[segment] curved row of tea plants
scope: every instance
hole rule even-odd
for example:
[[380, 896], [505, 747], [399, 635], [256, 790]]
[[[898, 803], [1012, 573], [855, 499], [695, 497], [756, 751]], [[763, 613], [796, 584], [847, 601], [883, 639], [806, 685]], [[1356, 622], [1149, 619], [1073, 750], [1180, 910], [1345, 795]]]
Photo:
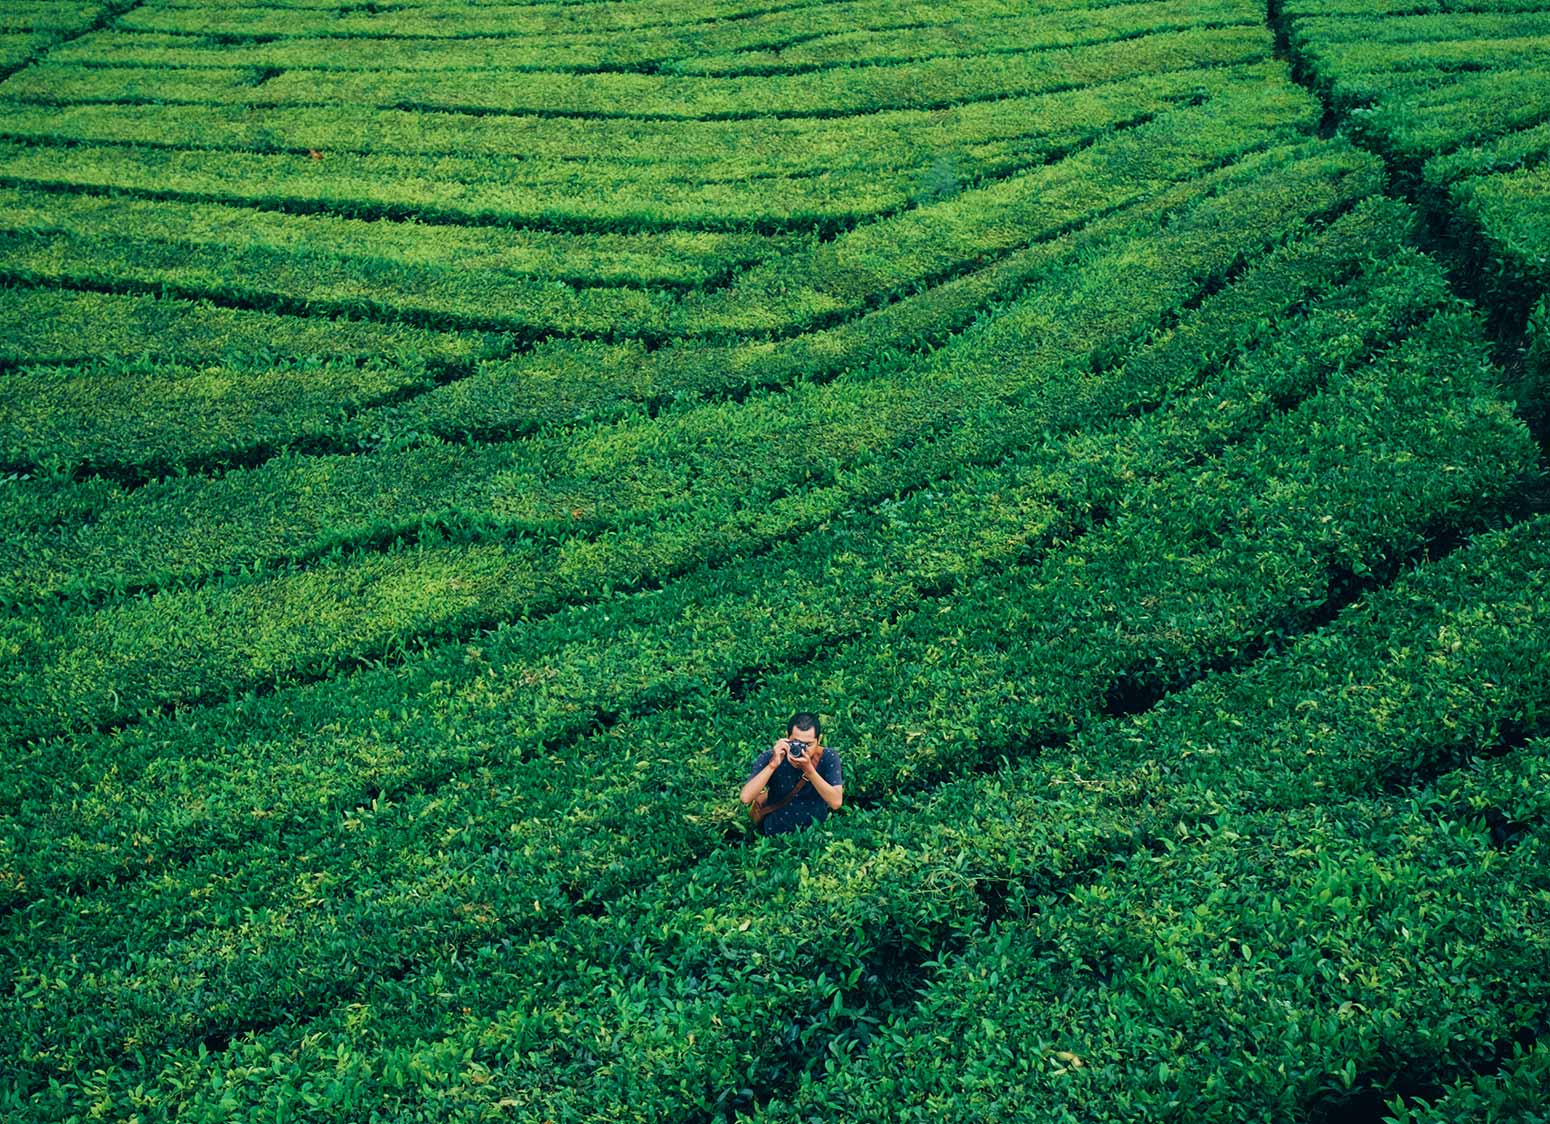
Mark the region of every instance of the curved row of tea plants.
[[[903, 111], [870, 115], [858, 123], [764, 119], [732, 124], [552, 120], [349, 108], [253, 108], [212, 121], [208, 110], [178, 106], [34, 108], [12, 104], [6, 118], [13, 140], [30, 146], [84, 142], [113, 146], [284, 154], [309, 158], [269, 164], [322, 173], [345, 157], [439, 155], [434, 167], [443, 179], [488, 180], [491, 176], [533, 173], [551, 184], [593, 168], [626, 182], [679, 184], [696, 176], [722, 184], [739, 181], [756, 194], [761, 183], [869, 171], [907, 201], [923, 205], [947, 199], [986, 176], [1008, 173], [1027, 163], [1030, 151], [1046, 159], [1061, 146], [1047, 137], [1074, 138], [1091, 134], [1083, 122], [1129, 120], [1159, 100], [1207, 91], [1235, 74], [1264, 79], [1274, 72], [1264, 63], [1238, 68], [1191, 67], [1130, 75], [1114, 82], [933, 112]], [[102, 190], [88, 185], [59, 183], [54, 190]], [[378, 171], [414, 165], [399, 161], [373, 165]], [[238, 200], [262, 206], [278, 206], [260, 197]], [[595, 146], [609, 154], [601, 158], [587, 155]], [[326, 196], [312, 209], [328, 209]]]
[[[345, 151], [331, 152], [325, 129], [306, 130], [322, 149], [297, 149], [287, 140], [265, 139], [254, 124], [239, 130], [259, 143], [260, 151], [212, 152], [195, 149], [45, 143], [56, 126], [47, 123], [39, 140], [4, 142], [5, 182], [68, 189], [130, 189], [156, 198], [256, 203], [292, 210], [323, 209], [342, 214], [548, 226], [559, 230], [654, 231], [688, 225], [696, 229], [786, 231], [815, 226], [833, 232], [951, 188], [929, 182], [941, 173], [922, 174], [946, 158], [951, 181], [959, 174], [950, 166], [961, 158], [952, 147], [928, 154], [915, 145], [905, 173], [839, 167], [835, 174], [703, 182], [644, 175], [629, 164], [616, 165], [621, 182], [636, 189], [616, 197], [585, 192], [587, 175], [602, 177], [610, 165], [572, 169], [576, 182], [528, 183], [498, 155], [447, 155], [434, 162], [390, 154], [351, 154], [361, 143], [341, 128]], [[1239, 32], [1236, 39], [1221, 39], [1225, 32], [1183, 41], [1138, 57], [1133, 50], [1094, 60], [1089, 81], [1068, 81], [1067, 70], [1056, 68], [1021, 93], [1055, 92], [1091, 82], [1118, 81], [1144, 73], [1221, 69], [1265, 81], [1250, 68], [1268, 58], [1263, 32]], [[981, 169], [1005, 172], [1039, 157], [1012, 147], [964, 154], [965, 173], [972, 177]], [[1020, 90], [987, 75], [987, 98], [999, 103]], [[232, 94], [233, 111], [249, 102], [251, 87], [237, 87]], [[107, 117], [106, 125], [147, 115], [137, 109]], [[206, 120], [223, 112], [213, 107], [183, 119]], [[30, 70], [0, 87], [15, 97], [13, 85]], [[327, 123], [324, 108], [306, 113]], [[130, 136], [147, 126], [121, 126]], [[952, 98], [942, 108], [961, 106], [964, 99]], [[1000, 128], [1022, 136], [1029, 127]], [[446, 89], [446, 81], [434, 76], [434, 89]], [[206, 125], [202, 137], [221, 138]], [[453, 124], [468, 118], [442, 114]], [[58, 83], [36, 79], [52, 90]]]
[[1066, 122], [1093, 116], [1093, 106], [1182, 82], [1199, 81], [1208, 64], [1146, 72], [1138, 69], [1108, 82], [933, 110], [893, 110], [846, 119], [755, 118], [737, 122], [597, 120], [520, 117], [349, 106], [285, 107], [255, 106], [213, 114], [207, 107], [166, 105], [105, 105], [36, 106], [8, 100], [3, 136], [32, 144], [84, 142], [177, 149], [246, 151], [298, 155], [434, 155], [482, 159], [450, 165], [479, 169], [536, 170], [551, 182], [567, 167], [674, 178], [697, 172], [717, 181], [822, 175], [863, 169], [890, 176], [909, 168], [931, 170], [942, 182], [919, 185], [926, 199], [951, 194], [953, 177], [967, 180], [1005, 165], [1028, 141]]
[[[828, 320], [863, 311], [903, 286], [950, 283], [963, 275], [966, 291], [954, 296], [948, 324], [959, 323], [984, 295], [968, 277], [977, 270], [991, 283], [1004, 286], [1008, 281], [985, 272], [984, 256], [1014, 251], [1019, 241], [1038, 238], [1042, 231], [1059, 231], [1063, 224], [1074, 224], [1152, 192], [1161, 177], [1179, 176], [1199, 167], [1199, 159], [1220, 160], [1229, 158], [1234, 145], [1262, 143], [1269, 138], [1262, 119], [1258, 133], [1252, 126], [1255, 97], [1240, 101], [1231, 82], [1222, 88], [1222, 96], [1236, 101], [1239, 126], [1224, 125], [1220, 138], [1187, 139], [1190, 132], [1198, 130], [1201, 109], [1181, 109], [1156, 121], [1156, 127], [1136, 129], [1133, 139], [1123, 135], [1039, 173], [1022, 176], [961, 197], [939, 218], [935, 207], [907, 214], [875, 231], [861, 230], [797, 258], [810, 282], [782, 300], [792, 311], [785, 316], [765, 316], [758, 323], [763, 330], [785, 322], [787, 331], [820, 315]], [[726, 330], [753, 327], [738, 318], [776, 295], [785, 281], [780, 270], [771, 269], [751, 275], [704, 303], [700, 313], [687, 306], [673, 321], [690, 330]], [[288, 277], [265, 272], [263, 284], [282, 307], [306, 307], [309, 288], [316, 294], [324, 284], [311, 273], [328, 259], [312, 255], [295, 259]], [[199, 293], [198, 274], [183, 275], [179, 270], [155, 270], [144, 260], [145, 246], [119, 270], [100, 276], [103, 263], [88, 252], [89, 246], [82, 250], [82, 266], [91, 269], [99, 281], [112, 283], [126, 270], [133, 283], [145, 288], [174, 281]], [[46, 320], [38, 321], [35, 311], [54, 308], [43, 298], [22, 290], [9, 290], [17, 318], [28, 317], [19, 346], [45, 357], [61, 349]], [[349, 301], [360, 287], [392, 285], [396, 272], [373, 257], [363, 258], [338, 257], [332, 268], [344, 272], [334, 286]], [[253, 299], [253, 289], [231, 291], [223, 275], [261, 248], [251, 244], [235, 256], [216, 245], [184, 248], [212, 283], [223, 284], [228, 298]], [[1017, 204], [1024, 212], [1030, 209], [1043, 191], [1049, 210], [1039, 221], [1046, 224], [1018, 234], [1015, 227], [989, 225], [976, 216], [979, 206]], [[484, 310], [486, 295], [458, 295], [478, 284], [488, 288], [489, 280], [477, 274], [472, 281], [459, 272], [440, 275], [452, 306]], [[1154, 167], [1136, 166], [1139, 175], [1116, 182], [1100, 174], [1102, 161], [1124, 160], [1133, 163], [1136, 148], [1155, 147]], [[421, 291], [427, 276], [423, 268], [398, 270], [406, 300], [423, 304], [435, 296]], [[32, 439], [10, 454], [14, 464], [52, 463], [58, 456]], [[146, 344], [166, 346], [166, 317], [159, 315], [147, 323]], [[189, 458], [199, 464], [233, 448], [233, 436], [197, 452]], [[133, 339], [103, 338], [101, 328], [95, 330], [93, 345], [129, 349], [135, 345]], [[208, 413], [191, 421], [190, 428], [220, 435], [232, 427], [209, 423]], [[179, 214], [175, 208], [168, 217], [184, 220], [204, 215], [217, 222], [219, 210]], [[1183, 141], [1183, 163], [1165, 164], [1170, 147]], [[699, 356], [701, 369], [716, 371], [721, 363], [719, 354]], [[49, 411], [47, 424], [50, 429], [70, 424], [69, 416]], [[42, 424], [42, 418], [35, 414], [19, 416], [14, 424], [23, 428]], [[272, 225], [278, 238], [290, 237], [293, 232], [278, 216]], [[809, 345], [805, 342], [788, 349], [787, 370]], [[47, 243], [24, 241], [18, 249], [29, 247], [34, 260]], [[857, 361], [853, 351], [825, 357], [829, 362]], [[47, 209], [39, 220], [52, 226], [62, 210]], [[1069, 208], [1056, 208], [1054, 202], [1057, 191], [1072, 199]], [[1294, 102], [1287, 106], [1296, 121], [1308, 108]], [[110, 310], [99, 296], [82, 306]], [[567, 378], [566, 386], [586, 386], [592, 380]], [[178, 386], [180, 409], [186, 400], [188, 386]], [[837, 291], [832, 279], [845, 276], [849, 281]], [[277, 247], [277, 261], [284, 265], [288, 251]], [[43, 375], [50, 385], [58, 380], [57, 373], [50, 371]], [[148, 410], [161, 406], [154, 394], [147, 401]], [[88, 412], [79, 426], [92, 427], [93, 417]], [[176, 252], [177, 242], [170, 242], [160, 252]], [[1191, 146], [1203, 149], [1200, 158], [1189, 155]], [[1017, 268], [1011, 262], [998, 265], [1002, 272]], [[129, 393], [144, 393], [138, 382], [129, 388]], [[476, 415], [464, 421], [483, 429]], [[202, 315], [195, 317], [191, 327], [209, 319]], [[235, 420], [239, 423], [252, 414], [245, 410]], [[885, 314], [903, 319], [903, 309]], [[48, 334], [38, 340], [35, 324]], [[636, 349], [626, 349], [626, 358], [640, 354]], [[617, 302], [614, 294], [604, 292], [602, 298]], [[57, 402], [56, 390], [43, 402]], [[403, 234], [393, 239], [401, 245], [408, 236]], [[429, 240], [435, 232], [427, 231], [421, 241]], [[921, 324], [911, 324], [910, 331], [919, 332]], [[497, 281], [510, 290], [512, 281]], [[279, 338], [296, 333], [286, 329]], [[942, 331], [938, 320], [931, 330]], [[375, 430], [364, 429], [367, 439]], [[746, 369], [746, 359], [736, 364]], [[574, 417], [573, 411], [559, 416]]]
[[[350, 457], [282, 456], [251, 472], [161, 482], [123, 495], [112, 511], [58, 543], [19, 542], [8, 591], [36, 595], [53, 589], [164, 585], [250, 565], [315, 555], [335, 545], [381, 537], [399, 510], [397, 531], [463, 515], [552, 538], [691, 509], [730, 487], [739, 507], [749, 507], [756, 480], [765, 499], [796, 498], [853, 471], [868, 489], [907, 483], [906, 463], [935, 476], [956, 462], [919, 443], [935, 435], [963, 449], [979, 443], [992, 453], [1006, 444], [996, 433], [971, 427], [975, 409], [998, 412], [1050, 380], [1081, 378], [1081, 368], [1118, 358], [1241, 260], [1288, 236], [1307, 221], [1336, 214], [1372, 191], [1372, 163], [1347, 149], [1289, 150], [1278, 177], [1228, 176], [1179, 211], [1161, 239], [1114, 240], [1078, 255], [1038, 289], [919, 362], [885, 365], [824, 384], [798, 384], [785, 390], [569, 432], [547, 432], [521, 442], [469, 447], [442, 445]], [[812, 465], [767, 455], [781, 436], [813, 431], [823, 425], [827, 441]], [[1021, 335], [1040, 325], [1037, 350], [1024, 350]], [[674, 460], [690, 447], [700, 450], [690, 461]], [[626, 456], [638, 466], [632, 478], [622, 467]]]
[[[422, 360], [451, 366], [510, 350], [491, 346], [478, 335], [338, 318], [296, 317], [153, 296], [0, 286], [0, 362], [6, 378], [14, 377], [15, 368], [114, 361], [303, 361], [383, 358], [412, 365]], [[5, 407], [19, 417], [26, 408], [25, 395]]]
[[21, 70], [50, 51], [53, 47], [84, 35], [129, 6], [133, 0], [23, 0], [8, 4], [0, 14], [0, 81]]
[[[1069, 143], [1075, 143], [1072, 158], [968, 192], [940, 205], [858, 228], [821, 247], [781, 255], [762, 271], [738, 275], [737, 266], [769, 256], [781, 246], [777, 240], [751, 258], [722, 258], [717, 271], [731, 280], [709, 307], [727, 310], [718, 316], [691, 307], [677, 312], [675, 292], [598, 286], [583, 272], [560, 285], [515, 267], [510, 273], [479, 269], [479, 259], [448, 261], [460, 248], [454, 234], [438, 261], [407, 257], [404, 250], [438, 241], [438, 227], [395, 224], [378, 240], [358, 233], [381, 224], [274, 214], [241, 234], [229, 231], [234, 208], [140, 203], [133, 240], [112, 234], [122, 203], [109, 212], [99, 200], [63, 196], [51, 207], [48, 193], [32, 194], [30, 221], [0, 223], [13, 232], [0, 246], [0, 270], [28, 281], [169, 288], [180, 295], [305, 311], [365, 313], [385, 318], [518, 333], [626, 336], [695, 335], [711, 331], [794, 330], [812, 326], [814, 316], [839, 317], [885, 299], [900, 288], [939, 280], [944, 273], [1034, 239], [1068, 219], [1056, 201], [1063, 185], [1093, 178], [1094, 164], [1144, 144], [1165, 146], [1170, 133], [1197, 128], [1205, 107], [1165, 112], [1184, 98], [1206, 99], [1198, 82], [1149, 97], [1143, 90], [1113, 106], [1100, 106], [1099, 118], [1051, 137], [1051, 149], [1029, 153], [1028, 160], [1055, 159]], [[863, 259], [870, 269], [850, 278], [851, 304], [829, 302], [794, 318], [777, 305], [749, 324], [747, 310], [772, 301], [770, 274], [833, 278]], [[359, 244], [341, 253], [314, 236], [303, 254], [294, 243], [316, 232], [327, 238], [330, 223]], [[1117, 137], [1110, 132], [1122, 116], [1135, 126], [1157, 114], [1156, 127]], [[1206, 88], [1230, 101], [1237, 85], [1230, 76]], [[1031, 211], [1037, 199], [1049, 209], [1019, 229], [1014, 220]], [[1108, 207], [1127, 200], [1119, 191], [1145, 186], [1112, 183]], [[583, 251], [589, 242], [620, 237], [576, 235], [573, 239]], [[585, 181], [588, 192], [604, 188], [596, 174]], [[1240, 101], [1240, 121], [1259, 106]], [[1235, 110], [1207, 101], [1223, 117]], [[496, 252], [502, 239], [494, 235], [489, 252]], [[145, 220], [161, 218], [159, 230]]]
[[[476, 33], [481, 25], [504, 35], [560, 38], [602, 31], [639, 31], [675, 27], [698, 30], [722, 21], [740, 21], [777, 9], [804, 21], [821, 20], [827, 4], [812, 0], [714, 0], [689, 6], [656, 0], [627, 0], [603, 3], [475, 4], [383, 4], [380, 11], [362, 10], [339, 12], [331, 4], [230, 4], [213, 11], [201, 3], [160, 3], [119, 22], [118, 26], [128, 30], [170, 31], [190, 36], [222, 35], [236, 38], [303, 35], [327, 32], [372, 36], [400, 34], [422, 20], [426, 31], [439, 31], [449, 38]], [[874, 0], [838, 4], [840, 17], [865, 20], [888, 9]], [[974, 0], [974, 9], [989, 15], [998, 11], [996, 0]], [[1017, 5], [1001, 0], [999, 10], [1015, 10]]]
[[[207, 205], [156, 203], [124, 197], [66, 194], [24, 189], [0, 189], [0, 229], [11, 235], [62, 235], [107, 246], [113, 234], [132, 230], [137, 240], [244, 251], [260, 249], [292, 256], [314, 266], [334, 255], [416, 267], [456, 266], [468, 272], [586, 285], [693, 290], [769, 256], [798, 250], [795, 239], [705, 232], [682, 232], [641, 235], [566, 234], [541, 231], [428, 227], [413, 223], [374, 224], [322, 215], [292, 216]], [[210, 266], [240, 270], [263, 268], [264, 262], [213, 261]], [[370, 275], [369, 281], [389, 287], [393, 278]]]

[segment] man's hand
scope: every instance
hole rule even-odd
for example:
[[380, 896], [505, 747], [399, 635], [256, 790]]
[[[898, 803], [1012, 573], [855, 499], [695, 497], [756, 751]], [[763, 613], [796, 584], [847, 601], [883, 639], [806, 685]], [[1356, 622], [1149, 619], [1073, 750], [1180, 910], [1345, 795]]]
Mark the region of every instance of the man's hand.
[[754, 774], [745, 784], [740, 794], [741, 803], [751, 804], [766, 787], [779, 765], [786, 759], [787, 739], [781, 739], [772, 746], [770, 759], [760, 771]]
[[823, 747], [816, 745], [809, 745], [806, 751], [801, 757], [793, 759], [791, 763], [801, 770], [803, 774], [811, 780], [816, 774], [817, 766], [817, 753]]

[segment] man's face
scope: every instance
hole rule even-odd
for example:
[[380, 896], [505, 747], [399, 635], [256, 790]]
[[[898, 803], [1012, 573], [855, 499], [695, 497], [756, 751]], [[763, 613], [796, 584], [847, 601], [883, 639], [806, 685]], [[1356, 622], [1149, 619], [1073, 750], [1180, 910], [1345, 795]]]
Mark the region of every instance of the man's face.
[[803, 741], [810, 746], [818, 744], [819, 738], [812, 727], [803, 728], [799, 727], [794, 727], [788, 732], [787, 739]]

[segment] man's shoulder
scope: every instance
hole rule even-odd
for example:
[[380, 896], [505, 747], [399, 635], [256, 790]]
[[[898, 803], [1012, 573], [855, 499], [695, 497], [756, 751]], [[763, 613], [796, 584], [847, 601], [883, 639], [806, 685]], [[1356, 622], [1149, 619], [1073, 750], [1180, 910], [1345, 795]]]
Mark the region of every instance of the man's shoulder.
[[839, 752], [831, 746], [825, 746], [823, 755], [820, 761], [820, 768], [826, 780], [832, 781], [833, 775], [837, 773], [841, 764]]

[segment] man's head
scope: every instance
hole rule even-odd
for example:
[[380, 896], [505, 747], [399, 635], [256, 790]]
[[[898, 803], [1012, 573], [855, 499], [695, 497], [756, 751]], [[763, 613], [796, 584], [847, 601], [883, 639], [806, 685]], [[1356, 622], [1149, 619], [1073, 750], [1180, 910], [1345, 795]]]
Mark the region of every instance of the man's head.
[[787, 738], [796, 738], [811, 744], [819, 744], [821, 739], [821, 725], [816, 715], [808, 712], [798, 712], [791, 717], [788, 723]]

